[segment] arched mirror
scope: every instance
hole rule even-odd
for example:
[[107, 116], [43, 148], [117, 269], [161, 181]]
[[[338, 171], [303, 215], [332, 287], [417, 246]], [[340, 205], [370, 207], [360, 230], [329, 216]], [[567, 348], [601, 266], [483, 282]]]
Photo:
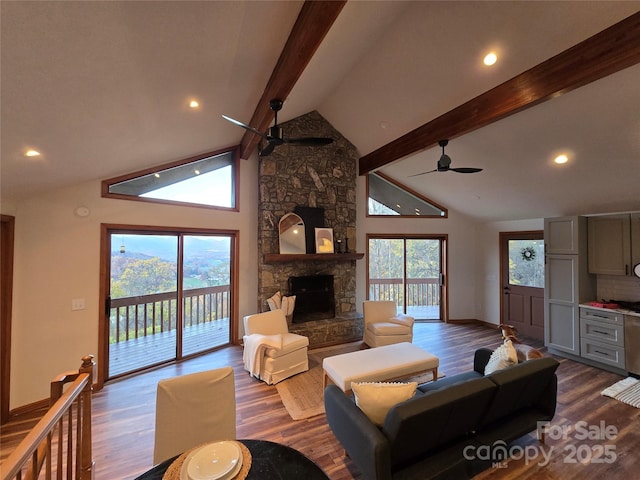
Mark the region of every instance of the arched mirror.
[[293, 213], [289, 213], [284, 215], [279, 222], [279, 248], [281, 254], [306, 254], [305, 226], [301, 217]]

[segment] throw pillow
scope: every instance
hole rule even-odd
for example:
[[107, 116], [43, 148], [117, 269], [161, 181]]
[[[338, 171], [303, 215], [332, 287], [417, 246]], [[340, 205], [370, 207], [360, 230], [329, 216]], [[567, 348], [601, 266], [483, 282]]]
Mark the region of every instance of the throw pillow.
[[282, 292], [278, 291], [273, 296], [268, 299], [267, 298], [267, 302], [271, 311], [280, 309], [281, 307], [281, 293]]
[[285, 314], [286, 315], [292, 315], [295, 307], [295, 303], [296, 297], [295, 295], [291, 296], [282, 296], [281, 301], [281, 309]]
[[517, 352], [513, 346], [512, 341], [507, 339], [503, 344], [494, 350], [485, 368], [484, 374], [488, 375], [496, 371], [501, 370], [518, 363]]
[[383, 425], [388, 410], [396, 404], [409, 399], [415, 395], [418, 382], [400, 383], [370, 382], [356, 383], [352, 381], [351, 388], [354, 394], [356, 404], [375, 425], [379, 427]]

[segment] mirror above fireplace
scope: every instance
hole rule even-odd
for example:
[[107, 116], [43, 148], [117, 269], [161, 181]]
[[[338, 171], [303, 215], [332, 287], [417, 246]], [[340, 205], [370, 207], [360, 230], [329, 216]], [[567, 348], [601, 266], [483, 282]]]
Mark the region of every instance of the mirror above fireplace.
[[301, 217], [294, 213], [288, 213], [281, 218], [279, 222], [279, 246], [280, 254], [306, 254], [305, 225]]

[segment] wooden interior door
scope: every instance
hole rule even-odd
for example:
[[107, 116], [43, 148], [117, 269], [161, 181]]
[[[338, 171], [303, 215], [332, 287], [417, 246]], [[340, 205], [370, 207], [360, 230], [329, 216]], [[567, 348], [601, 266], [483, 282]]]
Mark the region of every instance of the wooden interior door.
[[10, 370], [11, 348], [11, 328], [13, 277], [14, 233], [14, 217], [6, 215], [0, 215], [0, 221], [0, 335], [1, 349], [0, 360], [0, 423], [6, 422], [10, 416]]
[[542, 231], [528, 231], [526, 232], [501, 232], [500, 237], [501, 289], [501, 323], [513, 325], [520, 334], [540, 340], [544, 339], [544, 240]]

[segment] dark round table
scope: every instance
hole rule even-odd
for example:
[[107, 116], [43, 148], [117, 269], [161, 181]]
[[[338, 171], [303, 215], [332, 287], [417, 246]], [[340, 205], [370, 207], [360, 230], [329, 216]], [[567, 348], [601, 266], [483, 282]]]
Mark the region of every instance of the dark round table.
[[[248, 448], [252, 456], [251, 467], [246, 478], [248, 480], [291, 480], [295, 479], [314, 480], [329, 480], [328, 476], [311, 460], [298, 451], [290, 447], [270, 441], [250, 440], [238, 440]], [[178, 455], [161, 463], [139, 476], [135, 480], [161, 480], [167, 469], [179, 456]]]

